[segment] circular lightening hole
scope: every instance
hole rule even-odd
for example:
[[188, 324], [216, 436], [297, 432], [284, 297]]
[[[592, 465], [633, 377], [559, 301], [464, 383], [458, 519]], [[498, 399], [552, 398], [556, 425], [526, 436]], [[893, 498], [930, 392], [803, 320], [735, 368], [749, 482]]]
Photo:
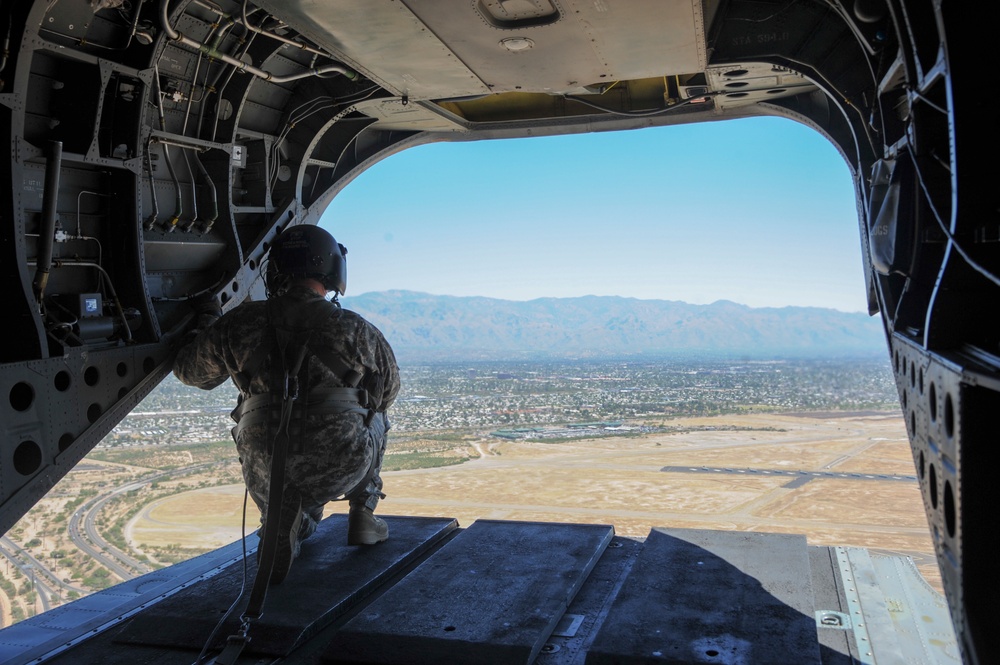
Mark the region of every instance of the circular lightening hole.
[[69, 389], [71, 382], [71, 376], [69, 372], [61, 369], [54, 377], [54, 386], [58, 392], [64, 392]]
[[33, 473], [40, 467], [42, 460], [42, 453], [38, 444], [31, 440], [27, 440], [20, 443], [14, 451], [13, 460], [13, 464], [15, 469], [19, 474], [27, 476]]
[[950, 481], [946, 481], [944, 488], [944, 515], [947, 534], [951, 538], [955, 538], [956, 528], [956, 512], [954, 494]]
[[928, 481], [931, 504], [933, 509], [937, 509], [938, 505], [937, 474], [935, 465], [932, 462], [929, 469], [929, 479]]
[[952, 397], [950, 393], [946, 393], [944, 413], [944, 424], [946, 436], [950, 439], [954, 437], [954, 429], [955, 425], [954, 420], [954, 409]]
[[937, 405], [936, 384], [932, 381], [929, 391], [929, 410], [931, 422], [936, 422], [937, 418]]
[[33, 387], [28, 382], [19, 382], [11, 388], [9, 395], [9, 403], [16, 411], [23, 412], [29, 409], [34, 402], [35, 394]]

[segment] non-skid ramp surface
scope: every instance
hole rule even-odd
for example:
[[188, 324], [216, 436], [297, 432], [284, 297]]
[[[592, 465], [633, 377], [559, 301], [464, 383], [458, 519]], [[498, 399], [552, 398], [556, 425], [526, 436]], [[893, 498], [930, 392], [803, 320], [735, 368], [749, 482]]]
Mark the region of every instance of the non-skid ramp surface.
[[[300, 555], [283, 583], [269, 588], [261, 618], [252, 622], [247, 652], [282, 656], [354, 607], [389, 578], [435, 545], [458, 526], [453, 518], [385, 517], [390, 529], [390, 540], [372, 547], [350, 547], [346, 545], [347, 515], [334, 515], [322, 521], [314, 535], [302, 543]], [[220, 618], [236, 599], [243, 581], [243, 566], [237, 563], [227, 571], [177, 594], [145, 611], [129, 622], [113, 640], [118, 643], [185, 648], [200, 651]], [[256, 555], [248, 555], [248, 574], [246, 592], [240, 605], [218, 632], [212, 648], [224, 647], [226, 638], [236, 632], [241, 614], [246, 605], [256, 566]]]
[[589, 650], [586, 665], [656, 663], [758, 663], [798, 665], [820, 664], [807, 546], [804, 536], [760, 533], [659, 529], [652, 530]]
[[532, 662], [614, 535], [610, 525], [584, 525], [480, 520], [473, 523], [348, 622], [336, 634], [323, 656], [327, 663], [467, 663], [507, 665]]

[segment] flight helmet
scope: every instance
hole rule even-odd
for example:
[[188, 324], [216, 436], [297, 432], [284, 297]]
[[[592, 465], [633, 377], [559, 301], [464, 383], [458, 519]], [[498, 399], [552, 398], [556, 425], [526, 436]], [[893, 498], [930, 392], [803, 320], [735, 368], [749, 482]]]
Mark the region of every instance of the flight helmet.
[[320, 282], [326, 289], [342, 295], [346, 289], [346, 259], [347, 249], [336, 241], [332, 235], [318, 226], [306, 224], [291, 227], [278, 234], [271, 245], [265, 276], [265, 285], [269, 295], [279, 295], [285, 291], [294, 279], [313, 278]]

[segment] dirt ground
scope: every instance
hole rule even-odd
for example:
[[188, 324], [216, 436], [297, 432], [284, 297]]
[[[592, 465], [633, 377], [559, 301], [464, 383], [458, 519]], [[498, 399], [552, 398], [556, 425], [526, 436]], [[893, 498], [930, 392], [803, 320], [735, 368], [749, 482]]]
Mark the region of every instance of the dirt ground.
[[[933, 587], [941, 588], [917, 482], [859, 477], [841, 478], [823, 474], [915, 475], [903, 421], [899, 415], [820, 417], [765, 414], [674, 420], [671, 425], [691, 427], [694, 431], [633, 437], [538, 443], [484, 440], [471, 447], [480, 457], [457, 466], [383, 473], [387, 498], [378, 509], [385, 514], [455, 517], [463, 527], [478, 519], [493, 519], [613, 524], [619, 535], [642, 537], [653, 527], [738, 530], [805, 534], [810, 544], [866, 547], [910, 555]], [[134, 544], [215, 547], [239, 538], [243, 493], [241, 485], [188, 492], [153, 503], [129, 524], [127, 534]], [[746, 470], [820, 473], [816, 476], [748, 474]], [[246, 531], [257, 528], [258, 515], [251, 501]], [[328, 505], [327, 513], [347, 511], [341, 503]], [[724, 431], [729, 426], [777, 430]], [[665, 466], [689, 468], [682, 472], [663, 472]], [[703, 468], [732, 470], [728, 472], [706, 472]]]

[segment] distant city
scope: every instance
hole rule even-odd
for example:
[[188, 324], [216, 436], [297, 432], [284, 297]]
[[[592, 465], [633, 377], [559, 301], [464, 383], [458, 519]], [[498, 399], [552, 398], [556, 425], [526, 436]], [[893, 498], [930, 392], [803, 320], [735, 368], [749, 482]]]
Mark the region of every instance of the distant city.
[[[390, 412], [395, 434], [433, 430], [501, 430], [530, 426], [661, 421], [665, 418], [747, 412], [790, 411], [894, 411], [900, 408], [888, 359], [865, 358], [856, 360], [777, 360], [769, 361], [695, 360], [551, 362], [471, 362], [404, 365], [401, 369], [402, 389]], [[237, 392], [230, 382], [210, 392], [185, 386], [170, 376], [109, 434], [98, 448], [143, 445], [153, 442], [174, 445], [229, 439], [230, 412], [236, 403]]]

